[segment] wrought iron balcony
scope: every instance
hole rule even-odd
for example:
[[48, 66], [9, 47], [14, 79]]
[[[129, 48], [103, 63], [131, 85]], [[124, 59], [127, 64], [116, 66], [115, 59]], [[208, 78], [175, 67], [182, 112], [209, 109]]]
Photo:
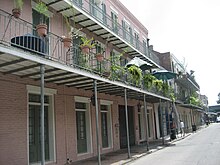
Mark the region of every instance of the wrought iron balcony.
[[[127, 52], [130, 55], [134, 57], [135, 56], [146, 58], [148, 62], [150, 61], [154, 64], [159, 64], [159, 60], [157, 56], [152, 55], [150, 56], [147, 49], [146, 44], [144, 44], [128, 30], [125, 29], [120, 23], [105, 12], [104, 8], [105, 8], [103, 3], [101, 8], [91, 1], [87, 0], [83, 1], [79, 0], [59, 1], [61, 0], [54, 1], [50, 0], [45, 2], [47, 5], [53, 8], [58, 12], [68, 16], [77, 24], [83, 28], [87, 28], [88, 30], [101, 37], [105, 40], [111, 43], [115, 46], [122, 50]], [[71, 10], [71, 5], [75, 9], [74, 14]], [[140, 52], [143, 54], [141, 56]]]
[[[60, 63], [67, 66], [75, 68], [81, 69], [90, 73], [95, 74], [98, 76], [104, 77], [113, 81], [118, 81], [125, 84], [146, 90], [146, 91], [164, 96], [163, 92], [159, 92], [154, 88], [149, 89], [145, 88], [142, 81], [138, 82], [138, 83], [132, 79], [131, 75], [125, 67], [118, 65], [119, 69], [120, 67], [123, 69], [113, 70], [113, 68], [116, 64], [111, 61], [113, 60], [104, 58], [101, 62], [97, 60], [95, 52], [91, 51], [87, 54], [82, 54], [80, 46], [73, 42], [75, 38], [72, 38], [72, 45], [68, 48], [64, 48], [63, 38], [50, 32], [49, 31], [47, 37], [41, 37], [37, 36], [36, 30], [34, 25], [24, 20], [15, 18], [10, 14], [4, 11], [0, 10], [0, 46], [20, 51], [20, 52], [29, 53], [54, 62]], [[71, 83], [64, 82], [69, 86], [71, 86]]]

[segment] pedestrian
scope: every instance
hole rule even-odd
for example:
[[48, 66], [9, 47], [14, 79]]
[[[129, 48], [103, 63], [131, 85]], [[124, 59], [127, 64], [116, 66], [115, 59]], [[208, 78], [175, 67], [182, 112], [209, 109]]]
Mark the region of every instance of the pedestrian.
[[185, 136], [184, 127], [184, 123], [181, 119], [180, 122], [180, 127], [181, 131], [180, 129], [181, 133], [181, 137], [184, 136]]

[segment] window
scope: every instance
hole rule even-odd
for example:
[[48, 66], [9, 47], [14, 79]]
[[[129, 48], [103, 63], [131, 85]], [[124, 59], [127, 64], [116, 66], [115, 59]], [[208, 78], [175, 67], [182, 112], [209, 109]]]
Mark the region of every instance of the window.
[[103, 23], [107, 25], [107, 19], [106, 6], [103, 2], [102, 4], [102, 11], [103, 19]]
[[[40, 161], [41, 159], [41, 138], [40, 140], [41, 134], [41, 121], [40, 123], [41, 115], [41, 103], [40, 94], [36, 94], [31, 92], [28, 94], [29, 102], [28, 100], [29, 114], [29, 162], [31, 163], [35, 163]], [[47, 161], [51, 161], [55, 159], [55, 155], [54, 140], [55, 142], [54, 135], [54, 118], [52, 105], [53, 99], [52, 95], [45, 95], [44, 106], [44, 133], [45, 153], [45, 160]]]
[[135, 41], [135, 45], [138, 50], [139, 48], [139, 34], [136, 30], [134, 33]]
[[101, 114], [101, 128], [102, 144], [102, 148], [108, 148], [112, 147], [112, 128], [111, 123], [112, 125], [111, 116], [111, 108], [110, 108], [112, 103], [108, 101], [102, 100], [101, 101], [101, 106], [100, 104]]
[[76, 121], [77, 139], [77, 152], [78, 154], [89, 153], [91, 150], [91, 137], [90, 120], [89, 107], [89, 103], [87, 102], [80, 101], [78, 98], [75, 103], [76, 117]]
[[129, 31], [131, 30], [131, 28], [129, 22], [128, 23], [125, 19], [123, 20], [122, 21], [123, 34], [123, 38], [130, 42], [131, 40], [131, 38], [130, 33], [133, 33]]
[[145, 55], [147, 56], [148, 52], [147, 54], [147, 42], [145, 38], [143, 40], [143, 50]]
[[118, 33], [118, 16], [115, 14], [117, 13], [111, 12], [112, 26], [112, 31], [116, 33], [117, 35]]
[[83, 2], [82, 4], [82, 0], [73, 0], [73, 1], [78, 7], [82, 8]]

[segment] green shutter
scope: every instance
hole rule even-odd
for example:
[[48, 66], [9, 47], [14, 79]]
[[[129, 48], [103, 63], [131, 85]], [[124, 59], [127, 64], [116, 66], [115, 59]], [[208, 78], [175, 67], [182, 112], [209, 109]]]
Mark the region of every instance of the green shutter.
[[106, 24], [107, 24], [106, 10], [106, 6], [103, 2], [102, 6], [103, 14], [103, 23]]
[[123, 19], [122, 21], [122, 26], [123, 34], [123, 38], [126, 39], [126, 34], [125, 23]]

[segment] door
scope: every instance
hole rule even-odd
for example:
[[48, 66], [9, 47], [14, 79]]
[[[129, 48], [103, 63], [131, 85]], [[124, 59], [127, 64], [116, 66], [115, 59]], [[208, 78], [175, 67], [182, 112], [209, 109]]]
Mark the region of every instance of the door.
[[102, 147], [105, 148], [109, 147], [108, 136], [108, 125], [107, 116], [107, 112], [101, 112], [101, 126], [102, 140]]
[[[41, 106], [39, 105], [29, 105], [29, 162], [31, 163], [35, 162], [39, 162], [41, 159], [41, 142], [40, 138], [41, 134], [40, 130], [41, 126], [41, 121], [40, 123], [41, 114], [40, 116], [41, 110]], [[46, 105], [44, 108], [44, 131], [45, 155], [45, 159], [46, 161], [49, 160], [49, 140], [48, 121], [48, 108]]]
[[77, 124], [76, 122], [77, 128], [77, 147], [78, 153], [86, 153], [87, 151], [87, 141], [86, 126], [86, 112], [84, 111], [76, 111], [76, 116]]
[[[120, 128], [119, 126], [120, 132], [120, 148], [126, 148], [127, 146], [127, 140], [126, 125], [125, 108], [125, 106], [123, 106], [119, 105], [119, 122]], [[128, 107], [128, 120], [129, 136], [130, 146], [133, 145], [135, 145], [135, 141], [134, 126], [134, 117], [133, 108], [129, 106]]]

